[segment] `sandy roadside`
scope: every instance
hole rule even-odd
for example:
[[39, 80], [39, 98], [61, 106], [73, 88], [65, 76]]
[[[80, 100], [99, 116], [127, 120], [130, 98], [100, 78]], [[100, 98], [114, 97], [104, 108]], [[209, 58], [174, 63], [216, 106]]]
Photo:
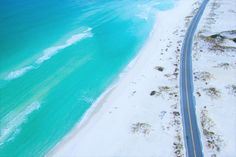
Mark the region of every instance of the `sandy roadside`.
[[198, 118], [201, 133], [201, 137], [203, 144], [203, 149], [205, 157], [232, 157], [236, 156], [236, 133], [235, 135], [236, 127], [236, 88], [236, 42], [232, 39], [236, 39], [236, 14], [235, 10], [236, 4], [236, 0], [211, 0], [208, 5], [203, 16], [197, 31], [196, 32], [194, 41], [193, 58], [193, 68], [195, 92]]

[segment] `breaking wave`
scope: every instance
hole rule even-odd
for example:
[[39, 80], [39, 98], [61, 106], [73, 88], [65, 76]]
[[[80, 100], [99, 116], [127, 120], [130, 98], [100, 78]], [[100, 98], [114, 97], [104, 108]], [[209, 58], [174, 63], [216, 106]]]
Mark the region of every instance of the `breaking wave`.
[[94, 36], [93, 35], [91, 32], [91, 28], [88, 28], [87, 30], [81, 33], [76, 34], [72, 36], [72, 37], [67, 40], [66, 41], [66, 42], [60, 45], [51, 47], [46, 49], [47, 50], [44, 50], [43, 54], [37, 59], [35, 63], [38, 64], [40, 64], [49, 59], [53, 56], [57, 54], [59, 51], [60, 50], [64, 49], [74, 44], [83, 39], [90, 37]]
[[33, 66], [27, 66], [25, 67], [24, 67], [20, 69], [13, 71], [8, 74], [5, 79], [7, 80], [11, 80], [19, 77], [23, 75], [28, 71], [34, 68]]
[[92, 28], [88, 28], [88, 29], [84, 31], [81, 33], [75, 34], [68, 39], [63, 43], [59, 45], [51, 47], [48, 48], [44, 50], [42, 55], [34, 61], [34, 63], [30, 65], [24, 67], [20, 69], [18, 69], [8, 73], [8, 74], [5, 78], [5, 80], [12, 80], [18, 78], [22, 76], [27, 72], [35, 68], [35, 66], [41, 65], [44, 62], [52, 57], [58, 53], [59, 53], [59, 51], [68, 47], [86, 38], [92, 37], [93, 36], [92, 31], [91, 33]]
[[38, 110], [40, 107], [40, 103], [36, 101], [29, 105], [21, 111], [18, 113], [11, 113], [8, 115], [2, 121], [1, 119], [0, 135], [0, 146], [6, 142], [6, 140], [9, 141], [15, 137], [13, 136], [20, 132], [20, 127], [27, 119], [30, 114], [36, 110]]

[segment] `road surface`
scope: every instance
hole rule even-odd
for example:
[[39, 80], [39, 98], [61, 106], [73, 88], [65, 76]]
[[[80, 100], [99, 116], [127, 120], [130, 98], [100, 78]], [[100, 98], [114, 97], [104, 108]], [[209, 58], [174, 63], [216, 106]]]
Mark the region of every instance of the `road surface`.
[[193, 90], [192, 69], [192, 43], [194, 34], [201, 17], [209, 0], [204, 0], [201, 5], [197, 13], [194, 17], [187, 31], [182, 48], [181, 55], [180, 79], [180, 96], [182, 110], [183, 122], [184, 131], [185, 143], [187, 155], [189, 157], [201, 157], [203, 156], [202, 147], [198, 125], [196, 117], [195, 106], [195, 99], [193, 95]]

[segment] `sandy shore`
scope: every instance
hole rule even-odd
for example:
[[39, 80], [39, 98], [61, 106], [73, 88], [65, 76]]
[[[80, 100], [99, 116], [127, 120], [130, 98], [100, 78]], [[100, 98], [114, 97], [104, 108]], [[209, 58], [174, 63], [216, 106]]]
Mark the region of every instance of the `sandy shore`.
[[119, 79], [97, 100], [86, 114], [82, 120], [68, 135], [49, 152], [48, 156], [59, 156], [63, 157], [72, 156], [88, 157], [135, 156], [155, 156], [168, 157], [177, 155], [184, 156], [185, 152], [183, 141], [182, 126], [180, 113], [178, 79], [179, 61], [181, 45], [189, 22], [192, 16], [194, 10], [198, 7], [199, 3], [194, 3], [198, 0], [178, 0], [174, 9], [158, 13], [155, 26], [147, 42], [135, 58], [127, 67], [119, 77]]

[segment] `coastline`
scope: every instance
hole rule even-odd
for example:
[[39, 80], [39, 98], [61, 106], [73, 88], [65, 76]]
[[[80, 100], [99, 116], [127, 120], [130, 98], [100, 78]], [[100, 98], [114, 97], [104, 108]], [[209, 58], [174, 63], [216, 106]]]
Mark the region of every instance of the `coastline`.
[[[51, 151], [50, 150], [46, 156], [54, 156], [54, 155], [62, 146], [68, 142], [82, 129], [88, 124], [93, 117], [102, 107], [107, 98], [112, 94], [113, 90], [115, 90], [119, 84], [120, 80], [131, 70], [136, 63], [139, 57], [141, 57], [141, 52], [143, 52], [142, 48], [143, 49], [145, 47], [146, 43], [146, 41], [140, 51], [137, 54], [128, 64], [122, 71], [118, 76], [96, 100], [86, 112], [81, 119], [75, 126], [76, 127], [72, 128], [70, 132], [64, 137], [63, 137], [61, 141], [55, 145]], [[155, 23], [151, 31], [147, 40], [147, 42], [152, 35], [152, 34], [157, 23], [155, 21]]]
[[[176, 68], [172, 64], [176, 62], [172, 57], [176, 47], [172, 42], [176, 42], [178, 49], [185, 33], [185, 27], [186, 17], [189, 16], [194, 9], [193, 5], [196, 0], [187, 1], [183, 0], [179, 0], [174, 9], [157, 13], [156, 21], [150, 34], [147, 40], [142, 48], [126, 67], [118, 77], [91, 106], [79, 122], [46, 156], [62, 156], [67, 155], [74, 156], [78, 155], [87, 156], [92, 156], [95, 154], [102, 156], [119, 155], [123, 156], [129, 154], [131, 157], [140, 148], [142, 141], [145, 149], [137, 155], [142, 157], [142, 153], [150, 155], [161, 155], [166, 154], [166, 156], [173, 155], [174, 150], [172, 149], [176, 134], [175, 130], [178, 130], [178, 136], [182, 136], [182, 122], [176, 127], [165, 126], [166, 121], [169, 124], [172, 120], [173, 109], [171, 105], [175, 104], [174, 110], [180, 110], [178, 98], [166, 98], [169, 93], [165, 93], [159, 97], [151, 97], [150, 92], [155, 88], [161, 84], [169, 84], [174, 87], [178, 86], [178, 77], [172, 79], [162, 75], [164, 73], [170, 73]], [[143, 134], [142, 132], [132, 133], [130, 129], [136, 121], [142, 123], [148, 124], [149, 134]], [[156, 70], [154, 65], [164, 65], [164, 72], [161, 73]], [[138, 143], [138, 144], [130, 150], [121, 144], [127, 143], [128, 145]], [[156, 151], [157, 146], [163, 145], [170, 146], [162, 150]], [[97, 145], [98, 148], [94, 149], [96, 144], [104, 141], [103, 145]], [[108, 146], [112, 147], [110, 151], [104, 152]], [[147, 106], [145, 103], [150, 103], [153, 107]], [[152, 117], [144, 114], [158, 115]], [[171, 19], [174, 14], [178, 18]], [[162, 104], [161, 106], [154, 106], [157, 103]], [[115, 140], [119, 142], [111, 146]], [[170, 40], [173, 45], [168, 46]], [[166, 44], [169, 49], [165, 51]], [[110, 129], [111, 133], [104, 133], [109, 130]], [[123, 130], [115, 130], [120, 127]], [[93, 144], [92, 148], [87, 147]], [[91, 153], [91, 149], [96, 151]], [[133, 104], [129, 106], [130, 101]], [[184, 144], [181, 139], [180, 143]], [[180, 151], [184, 152], [184, 148]], [[176, 60], [178, 63], [178, 56]], [[122, 114], [124, 110], [126, 113]], [[163, 55], [163, 51], [166, 53]], [[178, 88], [172, 90], [178, 90]]]
[[[70, 132], [64, 137], [62, 139], [59, 143], [57, 143], [51, 151], [50, 150], [46, 156], [52, 156], [56, 150], [61, 148], [59, 147], [63, 147], [64, 143], [68, 142], [72, 138], [82, 129], [86, 126], [93, 117], [102, 107], [107, 98], [112, 94], [113, 90], [115, 90], [119, 84], [120, 80], [124, 77], [125, 77], [126, 73], [128, 73], [136, 63], [139, 57], [141, 57], [141, 53], [139, 52], [144, 52], [141, 50], [145, 47], [146, 43], [146, 41], [141, 49], [137, 54], [128, 64], [117, 77], [105, 90], [95, 101], [91, 106], [86, 112], [81, 119], [75, 126], [76, 127], [72, 128]], [[147, 40], [148, 41], [154, 30], [156, 24], [157, 24], [156, 21], [152, 29]], [[53, 149], [56, 148], [55, 150]]]

